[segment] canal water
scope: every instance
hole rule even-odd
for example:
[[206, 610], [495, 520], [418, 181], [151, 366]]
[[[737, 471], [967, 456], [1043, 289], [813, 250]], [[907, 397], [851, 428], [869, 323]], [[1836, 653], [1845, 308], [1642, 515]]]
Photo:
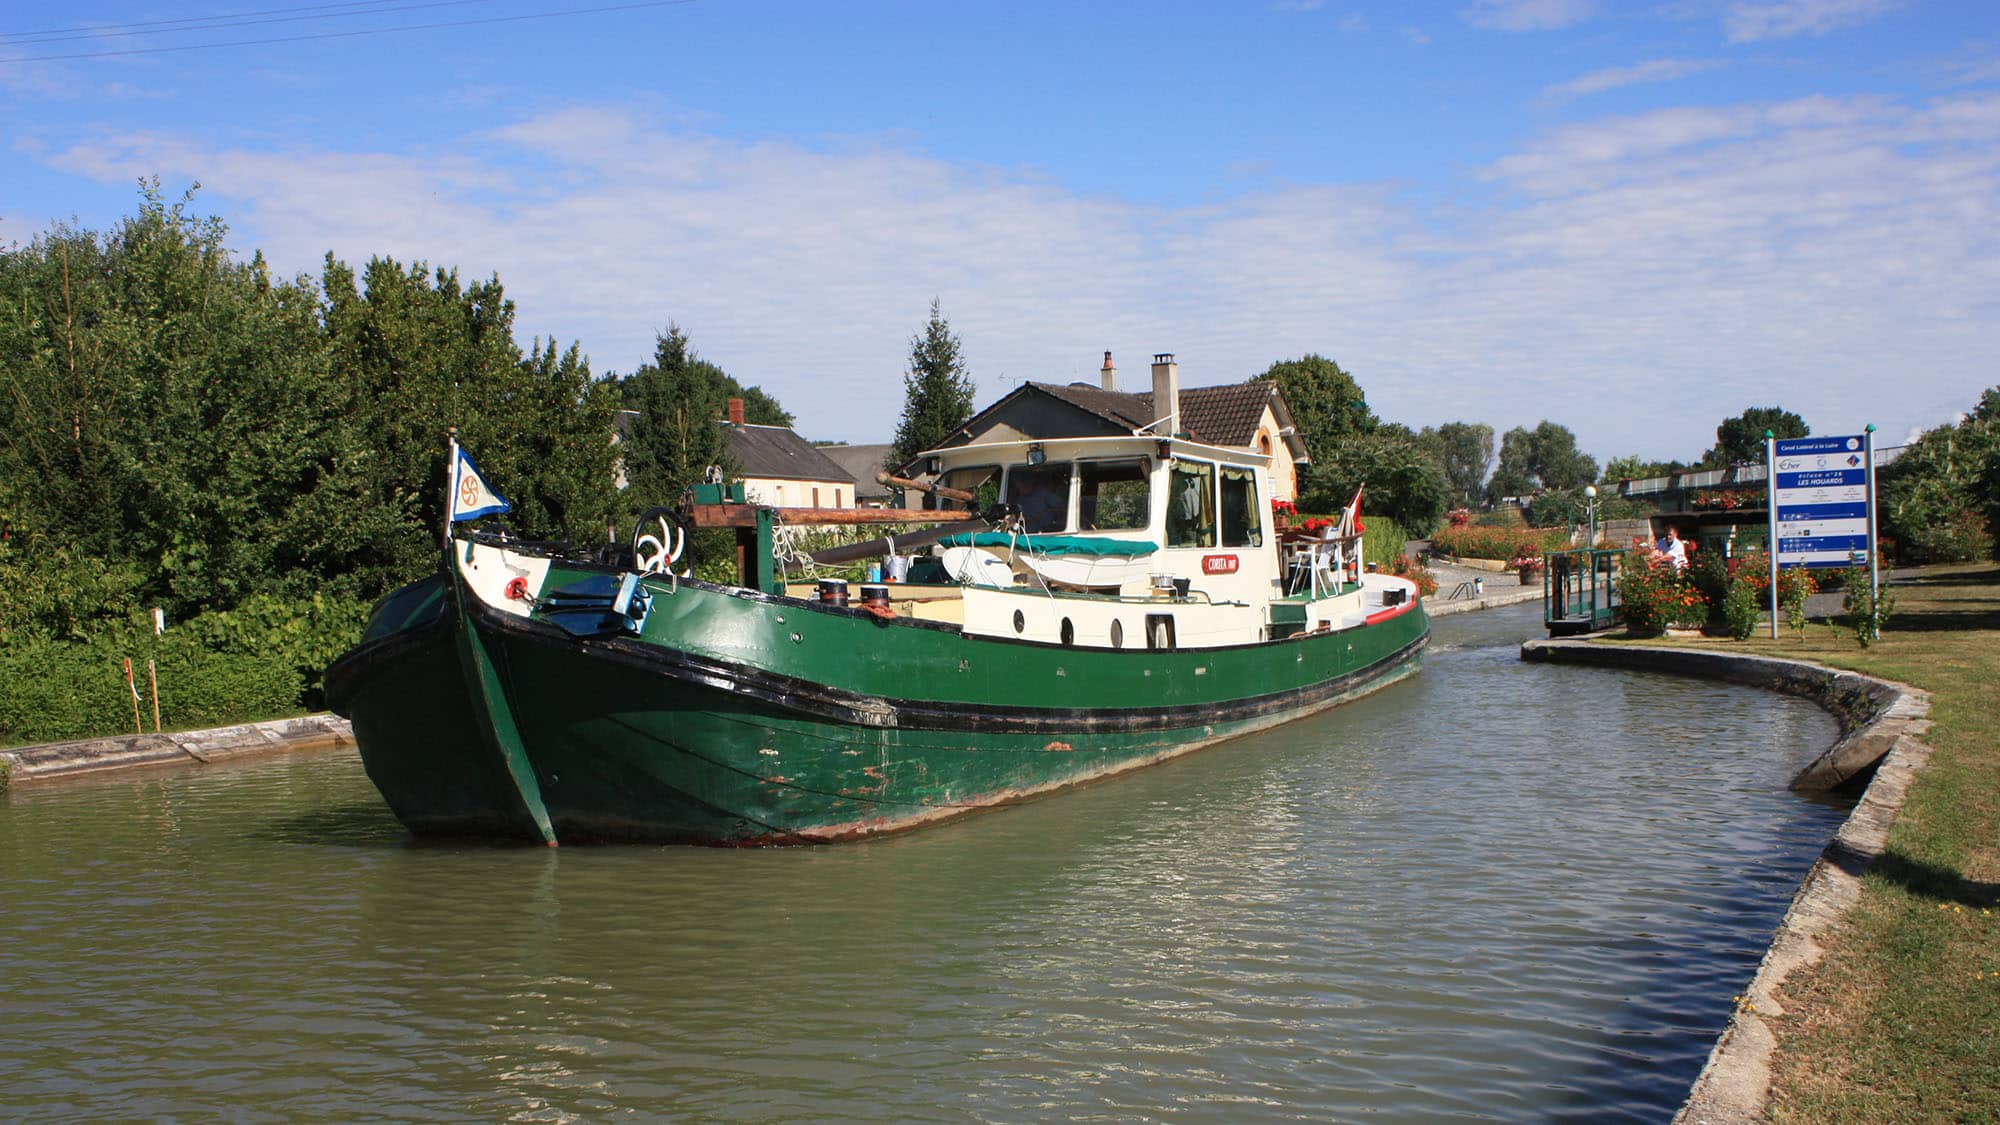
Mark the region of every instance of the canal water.
[[238, 1121], [747, 1119], [768, 1120], [1206, 1120], [1666, 1119], [1685, 1094], [1803, 876], [1846, 809], [1789, 794], [1786, 779], [1837, 735], [1830, 719], [1802, 701], [1710, 682], [1518, 662], [1515, 645], [1539, 624], [1529, 608], [1443, 618], [1421, 675], [1351, 706], [1110, 783], [873, 844], [757, 852], [649, 848], [549, 849], [414, 844], [386, 812], [351, 754], [327, 753], [22, 788], [0, 804], [0, 1118], [221, 1118]]

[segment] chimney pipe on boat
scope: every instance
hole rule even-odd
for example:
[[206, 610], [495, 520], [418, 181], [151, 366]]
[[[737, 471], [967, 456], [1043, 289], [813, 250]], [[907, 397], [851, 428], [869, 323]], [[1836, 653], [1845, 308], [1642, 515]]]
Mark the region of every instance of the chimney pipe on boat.
[[1112, 359], [1112, 353], [1107, 350], [1104, 354], [1104, 361], [1100, 376], [1102, 390], [1109, 392], [1117, 391], [1116, 383], [1117, 371]]
[[1155, 354], [1151, 368], [1154, 412], [1153, 427], [1156, 434], [1163, 438], [1170, 438], [1180, 427], [1178, 419], [1178, 366], [1172, 353]]

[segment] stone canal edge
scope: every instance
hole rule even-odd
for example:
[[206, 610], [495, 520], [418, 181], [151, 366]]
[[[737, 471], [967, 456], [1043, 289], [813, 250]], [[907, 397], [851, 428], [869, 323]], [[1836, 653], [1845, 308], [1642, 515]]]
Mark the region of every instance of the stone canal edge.
[[355, 740], [347, 720], [325, 713], [196, 731], [111, 737], [12, 748], [0, 750], [0, 789], [7, 784], [92, 774], [134, 767], [190, 762], [210, 763], [264, 753], [352, 746]]
[[1524, 660], [1571, 663], [1714, 678], [1805, 696], [1832, 712], [1841, 724], [1843, 736], [1793, 780], [1794, 789], [1831, 789], [1874, 766], [1875, 773], [1849, 817], [1831, 839], [1804, 880], [1759, 967], [1675, 1120], [1678, 1125], [1764, 1121], [1777, 1038], [1767, 1018], [1784, 1014], [1777, 992], [1794, 972], [1816, 963], [1823, 954], [1822, 940], [1838, 928], [1859, 899], [1862, 876], [1884, 850], [1888, 834], [1916, 771], [1928, 761], [1932, 749], [1923, 740], [1930, 703], [1928, 694], [1913, 687], [1801, 661], [1691, 649], [1630, 645], [1609, 646], [1578, 639], [1524, 641], [1520, 653]]

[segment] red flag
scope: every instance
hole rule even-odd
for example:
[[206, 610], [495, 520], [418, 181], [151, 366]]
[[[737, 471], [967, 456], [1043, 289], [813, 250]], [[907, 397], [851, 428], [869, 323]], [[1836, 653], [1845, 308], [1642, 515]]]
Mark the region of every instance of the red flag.
[[1361, 509], [1363, 493], [1365, 489], [1365, 483], [1358, 487], [1351, 502], [1342, 512], [1337, 535], [1341, 537], [1351, 537], [1361, 533]]

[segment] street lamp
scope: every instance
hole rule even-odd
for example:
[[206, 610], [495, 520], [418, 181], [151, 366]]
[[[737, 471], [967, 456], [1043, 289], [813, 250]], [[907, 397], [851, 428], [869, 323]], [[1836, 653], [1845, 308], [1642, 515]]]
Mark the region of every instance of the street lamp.
[[1589, 533], [1588, 546], [1594, 550], [1597, 540], [1597, 520], [1596, 516], [1598, 499], [1598, 491], [1594, 485], [1586, 485], [1584, 492], [1587, 508]]

